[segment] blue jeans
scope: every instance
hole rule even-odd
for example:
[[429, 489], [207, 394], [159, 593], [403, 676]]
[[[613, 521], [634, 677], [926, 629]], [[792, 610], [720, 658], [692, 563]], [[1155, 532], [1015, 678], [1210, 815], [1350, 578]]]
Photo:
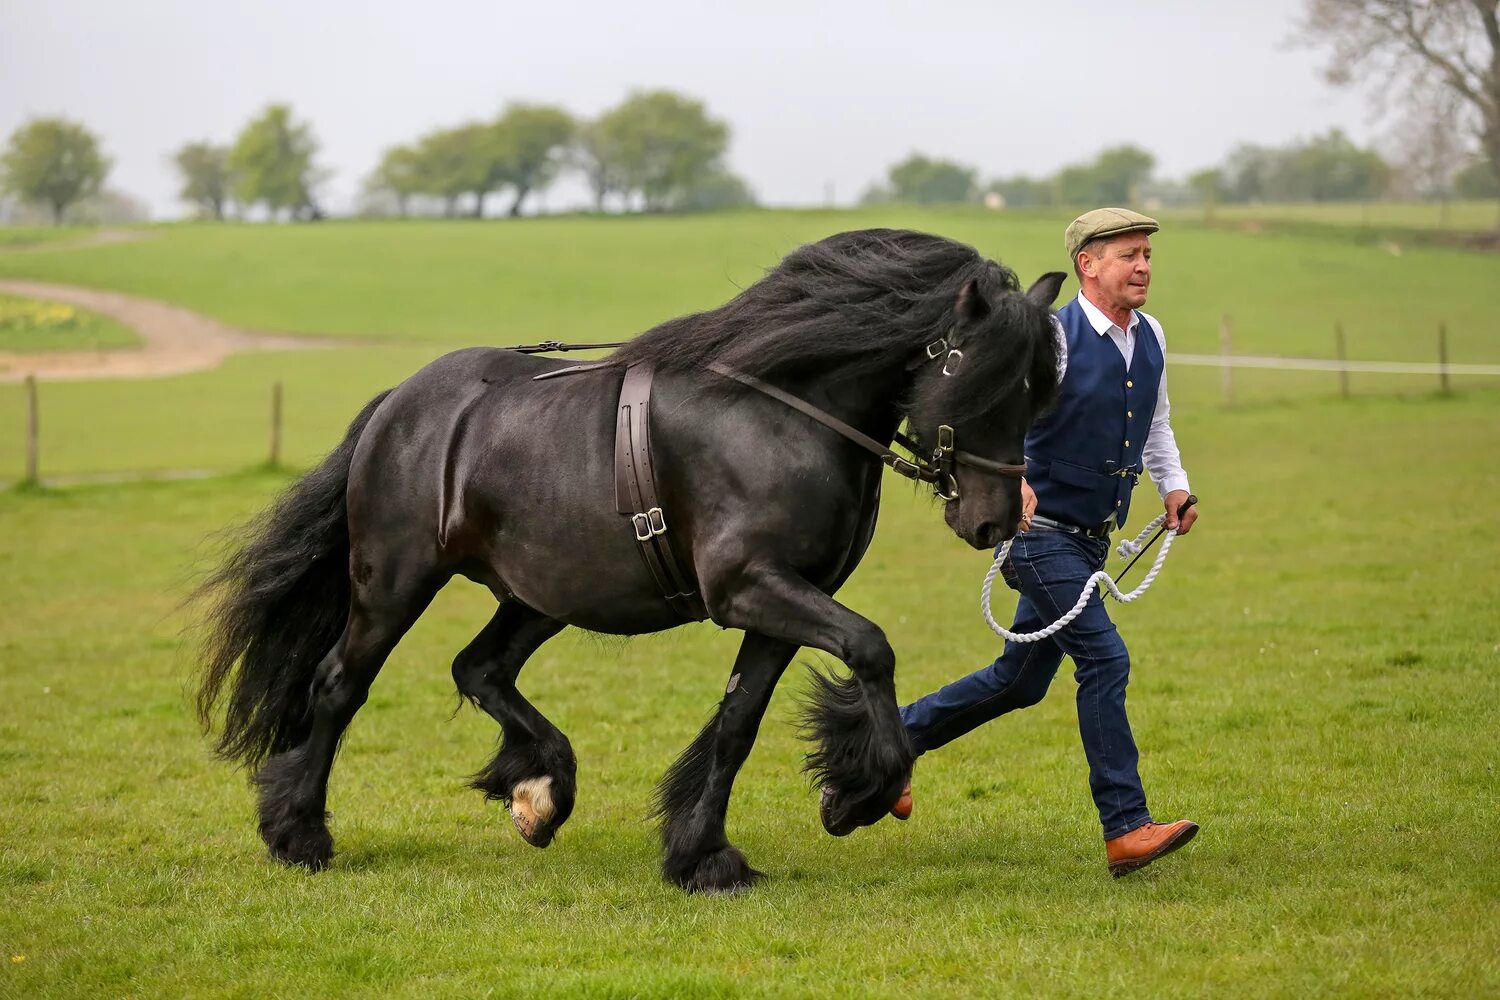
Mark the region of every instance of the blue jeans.
[[[1074, 660], [1079, 726], [1090, 774], [1090, 786], [1107, 840], [1151, 822], [1138, 770], [1138, 753], [1126, 715], [1125, 704], [1129, 670], [1129, 653], [1096, 590], [1078, 619], [1049, 639], [1027, 644], [1007, 642], [1003, 654], [994, 662], [901, 709], [901, 716], [919, 754], [936, 748], [1007, 712], [1041, 702], [1065, 654]], [[1012, 632], [1032, 632], [1051, 624], [1074, 605], [1088, 577], [1104, 565], [1109, 541], [1038, 526], [1016, 536], [1002, 572], [1008, 584], [1021, 593]]]

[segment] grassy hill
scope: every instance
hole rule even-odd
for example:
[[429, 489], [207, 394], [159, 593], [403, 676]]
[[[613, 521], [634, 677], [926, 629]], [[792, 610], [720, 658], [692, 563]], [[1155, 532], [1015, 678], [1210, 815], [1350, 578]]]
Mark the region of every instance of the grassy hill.
[[[929, 230], [971, 243], [1031, 280], [1045, 270], [1069, 269], [1061, 238], [1068, 216], [959, 209], [940, 211], [894, 206], [850, 212], [766, 212], [670, 218], [544, 218], [509, 221], [340, 222], [306, 226], [180, 225], [155, 228], [140, 242], [52, 251], [40, 249], [0, 255], [0, 276], [35, 278], [119, 290], [174, 302], [252, 329], [339, 334], [447, 346], [628, 337], [670, 316], [717, 306], [796, 246], [848, 228], [900, 226]], [[1346, 324], [1352, 357], [1428, 361], [1437, 322], [1448, 321], [1454, 361], [1500, 361], [1486, 290], [1500, 280], [1500, 257], [1452, 249], [1362, 244], [1340, 228], [1293, 234], [1210, 228], [1182, 219], [1155, 237], [1157, 270], [1150, 308], [1164, 321], [1174, 350], [1217, 351], [1220, 318], [1231, 315], [1240, 352], [1330, 357], [1334, 322]]]

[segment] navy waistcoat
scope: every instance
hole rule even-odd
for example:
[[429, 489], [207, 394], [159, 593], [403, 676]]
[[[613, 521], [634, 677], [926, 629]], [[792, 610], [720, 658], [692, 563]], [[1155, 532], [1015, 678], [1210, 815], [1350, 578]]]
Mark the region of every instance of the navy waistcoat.
[[1122, 526], [1129, 511], [1131, 492], [1143, 468], [1141, 456], [1151, 424], [1165, 362], [1151, 323], [1138, 313], [1133, 356], [1128, 370], [1120, 350], [1109, 336], [1097, 333], [1077, 298], [1057, 312], [1067, 344], [1067, 363], [1056, 408], [1034, 424], [1025, 441], [1027, 480], [1038, 496], [1037, 513], [1055, 520], [1085, 527], [1098, 526], [1112, 517]]

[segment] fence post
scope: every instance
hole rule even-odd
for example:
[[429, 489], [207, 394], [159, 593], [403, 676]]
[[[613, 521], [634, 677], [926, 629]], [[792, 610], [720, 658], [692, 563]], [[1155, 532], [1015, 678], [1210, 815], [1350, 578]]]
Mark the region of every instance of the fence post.
[[1450, 383], [1449, 378], [1446, 323], [1440, 322], [1438, 336], [1439, 358], [1440, 389], [1443, 395], [1450, 394]]
[[1339, 366], [1338, 372], [1341, 396], [1345, 399], [1349, 398], [1349, 373], [1347, 367], [1346, 347], [1344, 331], [1341, 321], [1337, 321], [1335, 328], [1335, 340], [1336, 356]]
[[25, 475], [21, 484], [31, 486], [39, 485], [39, 412], [36, 380], [34, 375], [28, 375], [25, 379], [25, 389], [27, 402], [26, 459]]
[[1225, 406], [1231, 406], [1233, 401], [1232, 378], [1230, 360], [1232, 353], [1231, 318], [1227, 313], [1222, 316], [1220, 333], [1221, 374], [1223, 398]]
[[269, 466], [274, 469], [280, 466], [282, 436], [283, 384], [278, 380], [273, 384], [272, 397]]

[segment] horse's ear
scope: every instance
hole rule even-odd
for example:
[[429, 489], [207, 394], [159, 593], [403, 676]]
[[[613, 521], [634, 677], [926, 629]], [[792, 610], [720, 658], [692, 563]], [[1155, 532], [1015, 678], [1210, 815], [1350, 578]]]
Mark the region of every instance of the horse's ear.
[[1035, 304], [1050, 308], [1056, 300], [1067, 275], [1062, 272], [1049, 272], [1042, 275], [1026, 292], [1026, 297]]
[[989, 314], [992, 309], [980, 290], [976, 279], [969, 279], [960, 290], [955, 309], [959, 320], [970, 322], [981, 320]]

